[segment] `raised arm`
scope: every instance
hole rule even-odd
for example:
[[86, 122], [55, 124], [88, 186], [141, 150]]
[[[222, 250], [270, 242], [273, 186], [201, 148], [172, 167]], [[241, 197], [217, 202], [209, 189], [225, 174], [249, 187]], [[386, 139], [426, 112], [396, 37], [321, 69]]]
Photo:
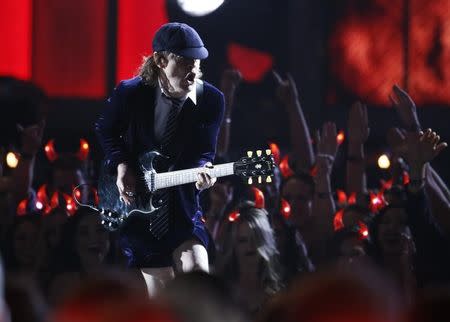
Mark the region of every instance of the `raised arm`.
[[364, 145], [368, 138], [370, 130], [369, 130], [367, 110], [366, 106], [358, 102], [357, 102], [352, 105], [348, 119], [348, 146], [346, 172], [346, 188], [348, 194], [356, 193], [356, 199], [358, 204], [365, 205], [365, 196], [367, 192], [365, 165]]
[[[424, 176], [425, 180], [425, 187], [430, 199], [430, 205], [433, 215], [446, 230], [450, 232], [450, 193], [448, 188], [439, 175], [431, 166], [430, 164], [427, 164]], [[407, 131], [418, 133], [421, 128], [420, 120], [417, 114], [417, 108], [412, 98], [408, 94], [408, 93], [396, 85], [394, 85], [390, 97], [390, 99], [403, 126]]]
[[42, 141], [45, 125], [45, 121], [43, 120], [38, 123], [25, 128], [19, 124], [17, 124], [17, 128], [19, 131], [21, 139], [21, 153], [18, 166], [14, 169], [11, 176], [13, 184], [10, 185], [13, 195], [13, 199], [15, 203], [23, 199], [27, 198], [32, 186], [35, 158], [42, 145]]
[[312, 210], [317, 231], [319, 231], [324, 237], [324, 241], [327, 240], [326, 236], [330, 236], [333, 232], [333, 218], [335, 211], [335, 204], [333, 196], [333, 192], [331, 182], [331, 174], [335, 158], [338, 148], [338, 144], [336, 140], [337, 131], [335, 123], [329, 122], [323, 125], [321, 134], [318, 130], [315, 138], [317, 146], [316, 162], [317, 170], [316, 174], [314, 178], [315, 186], [314, 196], [312, 206]]
[[297, 88], [294, 80], [290, 74], [287, 74], [287, 79], [282, 79], [280, 75], [275, 71], [272, 71], [277, 84], [276, 92], [278, 97], [285, 106], [289, 119], [290, 139], [292, 147], [292, 153], [295, 160], [296, 169], [294, 170], [309, 173], [315, 162], [314, 154], [311, 143], [311, 139], [309, 129], [301, 106], [299, 101]]

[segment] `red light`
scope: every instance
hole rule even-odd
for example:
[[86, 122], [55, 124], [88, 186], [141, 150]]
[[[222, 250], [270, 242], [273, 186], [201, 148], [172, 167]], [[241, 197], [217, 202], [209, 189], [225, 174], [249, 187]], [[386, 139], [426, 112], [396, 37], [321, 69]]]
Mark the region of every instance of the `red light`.
[[280, 150], [277, 144], [272, 142], [269, 142], [269, 147], [271, 151], [275, 162], [278, 166], [280, 162]]
[[407, 171], [404, 171], [403, 174], [403, 183], [404, 185], [408, 185], [410, 182], [410, 177]]
[[88, 142], [84, 139], [80, 139], [80, 147], [78, 153], [77, 151], [77, 156], [79, 160], [83, 161], [86, 160], [87, 157], [89, 153], [89, 146]]
[[259, 189], [255, 187], [252, 187], [252, 190], [254, 194], [255, 207], [261, 209], [265, 207], [265, 200], [263, 192]]
[[13, 1], [1, 1], [0, 22], [0, 42], [5, 45], [0, 53], [0, 75], [7, 75], [27, 80], [31, 79], [32, 73], [32, 46], [34, 14], [34, 4], [32, 0], [17, 0]]
[[[167, 8], [167, 1], [163, 0], [141, 1], [117, 0], [117, 55], [116, 80], [120, 80], [132, 77], [135, 73], [136, 69], [142, 62], [142, 55], [147, 55], [152, 53], [151, 43], [150, 39], [152, 39], [157, 30], [165, 23], [169, 22]], [[142, 41], [147, 38], [150, 41]]]
[[289, 163], [289, 155], [286, 155], [282, 160], [279, 165], [279, 168], [281, 173], [284, 178], [287, 178], [293, 175], [294, 173], [294, 171], [290, 168]]
[[239, 218], [240, 214], [237, 210], [232, 212], [231, 212], [228, 217], [229, 222], [234, 222]]
[[27, 209], [28, 201], [25, 199], [18, 204], [17, 210], [16, 208], [16, 213], [18, 216], [22, 216], [26, 214], [27, 213]]
[[315, 165], [311, 168], [310, 173], [310, 174], [313, 178], [314, 177], [317, 175], [318, 169], [317, 165]]
[[51, 139], [45, 146], [45, 153], [49, 161], [53, 162], [54, 161], [58, 158], [58, 156], [54, 147], [54, 139]]
[[337, 142], [339, 145], [343, 143], [345, 139], [345, 136], [344, 131], [340, 130], [342, 131], [339, 131], [336, 138]]
[[286, 201], [283, 197], [281, 200], [281, 207], [280, 211], [283, 217], [287, 219], [291, 216], [291, 207], [287, 200]]
[[380, 179], [381, 187], [380, 191], [384, 192], [384, 191], [389, 189], [391, 188], [393, 184], [393, 180], [391, 179], [387, 181], [381, 180]]
[[373, 205], [379, 205], [381, 202], [380, 198], [376, 196], [371, 200], [371, 201]]
[[250, 82], [257, 82], [261, 80], [267, 72], [271, 70], [273, 65], [273, 58], [270, 54], [247, 47], [236, 43], [232, 43], [228, 45], [227, 52], [228, 60], [232, 66], [240, 71], [244, 80]]
[[360, 237], [361, 239], [365, 239], [368, 238], [369, 234], [369, 231], [367, 225], [361, 221], [358, 221], [359, 231]]
[[347, 198], [346, 194], [343, 190], [337, 189], [336, 191], [338, 199], [338, 203], [341, 204], [346, 204], [347, 202]]
[[386, 203], [384, 199], [383, 192], [381, 192], [378, 194], [376, 194], [372, 192], [370, 192], [370, 203], [369, 207], [371, 211], [375, 213], [380, 211], [381, 209], [385, 207]]
[[334, 230], [336, 231], [340, 229], [344, 228], [343, 217], [344, 213], [344, 209], [339, 209], [335, 214], [333, 221]]
[[55, 208], [58, 207], [59, 203], [59, 200], [58, 193], [59, 192], [55, 191], [52, 196], [50, 202], [50, 206], [51, 208]]
[[37, 194], [37, 198], [40, 202], [44, 204], [48, 203], [47, 189], [47, 185], [45, 184], [44, 184], [38, 189]]
[[349, 205], [354, 204], [356, 204], [356, 193], [354, 192], [352, 193], [351, 193], [348, 199], [348, 203]]

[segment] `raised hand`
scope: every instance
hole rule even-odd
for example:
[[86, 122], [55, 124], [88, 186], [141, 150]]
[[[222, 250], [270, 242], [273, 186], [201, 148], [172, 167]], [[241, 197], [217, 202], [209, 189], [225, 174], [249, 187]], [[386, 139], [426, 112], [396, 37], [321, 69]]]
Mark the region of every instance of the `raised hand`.
[[336, 124], [332, 122], [328, 122], [323, 124], [321, 134], [319, 130], [316, 131], [315, 140], [317, 145], [316, 162], [317, 169], [319, 173], [330, 173], [338, 148], [338, 144], [336, 139], [337, 133]]
[[298, 99], [298, 93], [295, 82], [291, 75], [287, 73], [287, 79], [282, 79], [280, 75], [274, 70], [271, 71], [275, 79], [277, 85], [276, 89], [276, 93], [278, 97], [284, 104], [289, 106], [295, 103]]
[[443, 150], [447, 147], [447, 142], [440, 142], [440, 136], [438, 135], [430, 129], [428, 129], [424, 132], [406, 132], [406, 151], [404, 156], [406, 160], [411, 167], [420, 167], [429, 162], [433, 160]]
[[222, 74], [220, 83], [221, 89], [224, 93], [229, 93], [234, 91], [242, 80], [242, 76], [240, 72], [236, 69], [226, 69]]
[[318, 129], [316, 133], [317, 155], [324, 154], [330, 156], [334, 159], [336, 155], [338, 148], [338, 143], [336, 139], [337, 133], [336, 124], [333, 122], [327, 122], [323, 124], [321, 134]]
[[403, 125], [407, 130], [414, 131], [419, 131], [421, 127], [418, 119], [416, 106], [414, 102], [407, 92], [402, 89], [397, 85], [394, 85], [391, 93], [389, 97]]
[[45, 120], [43, 120], [38, 123], [25, 128], [19, 124], [16, 125], [21, 137], [22, 152], [32, 155], [36, 155], [40, 148], [42, 144], [43, 133], [45, 126]]
[[367, 107], [359, 101], [353, 104], [350, 111], [348, 119], [348, 139], [350, 143], [360, 144], [364, 144], [367, 140], [370, 132], [370, 129], [368, 123]]

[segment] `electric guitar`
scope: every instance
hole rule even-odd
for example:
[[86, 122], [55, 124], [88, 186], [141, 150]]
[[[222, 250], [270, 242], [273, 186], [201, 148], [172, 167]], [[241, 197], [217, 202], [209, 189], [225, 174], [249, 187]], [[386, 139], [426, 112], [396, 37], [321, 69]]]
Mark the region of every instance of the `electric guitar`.
[[116, 175], [109, 174], [101, 170], [98, 187], [99, 205], [99, 210], [102, 220], [102, 224], [107, 230], [112, 231], [120, 229], [126, 222], [130, 216], [153, 217], [157, 216], [160, 208], [158, 204], [158, 192], [168, 188], [190, 183], [198, 181], [198, 172], [206, 172], [212, 177], [222, 177], [232, 175], [236, 175], [245, 179], [249, 185], [255, 182], [261, 183], [266, 182], [268, 183], [272, 181], [273, 171], [275, 164], [270, 148], [263, 152], [260, 150], [247, 152], [247, 156], [241, 157], [238, 161], [222, 164], [215, 165], [211, 168], [204, 167], [158, 173], [155, 168], [156, 164], [163, 162], [166, 157], [156, 151], [151, 151], [144, 154], [139, 158], [139, 170], [137, 174], [136, 191], [133, 204], [127, 205], [119, 199], [119, 193], [116, 184]]

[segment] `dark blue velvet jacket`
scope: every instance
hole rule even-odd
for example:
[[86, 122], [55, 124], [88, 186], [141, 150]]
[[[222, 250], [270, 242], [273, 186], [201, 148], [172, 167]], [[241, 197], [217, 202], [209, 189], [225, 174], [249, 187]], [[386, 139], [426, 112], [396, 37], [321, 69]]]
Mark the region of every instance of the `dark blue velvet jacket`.
[[[122, 81], [118, 85], [109, 99], [105, 110], [97, 120], [95, 126], [97, 136], [105, 154], [105, 166], [110, 169], [115, 170], [120, 162], [135, 164], [142, 153], [153, 150], [159, 150], [154, 138], [154, 116], [156, 88], [146, 85], [139, 76], [134, 78]], [[207, 162], [213, 162], [215, 154], [218, 133], [224, 112], [224, 98], [222, 92], [207, 82], [203, 82], [203, 90], [197, 83], [197, 105], [188, 98], [180, 111], [179, 123], [174, 140], [178, 157], [172, 170], [200, 167]], [[199, 205], [198, 192], [193, 183], [176, 187], [177, 201], [179, 205], [177, 216], [185, 217], [185, 231], [178, 234], [179, 239], [184, 239], [183, 235], [188, 233], [196, 235], [207, 247], [209, 239], [201, 219], [202, 214]]]

